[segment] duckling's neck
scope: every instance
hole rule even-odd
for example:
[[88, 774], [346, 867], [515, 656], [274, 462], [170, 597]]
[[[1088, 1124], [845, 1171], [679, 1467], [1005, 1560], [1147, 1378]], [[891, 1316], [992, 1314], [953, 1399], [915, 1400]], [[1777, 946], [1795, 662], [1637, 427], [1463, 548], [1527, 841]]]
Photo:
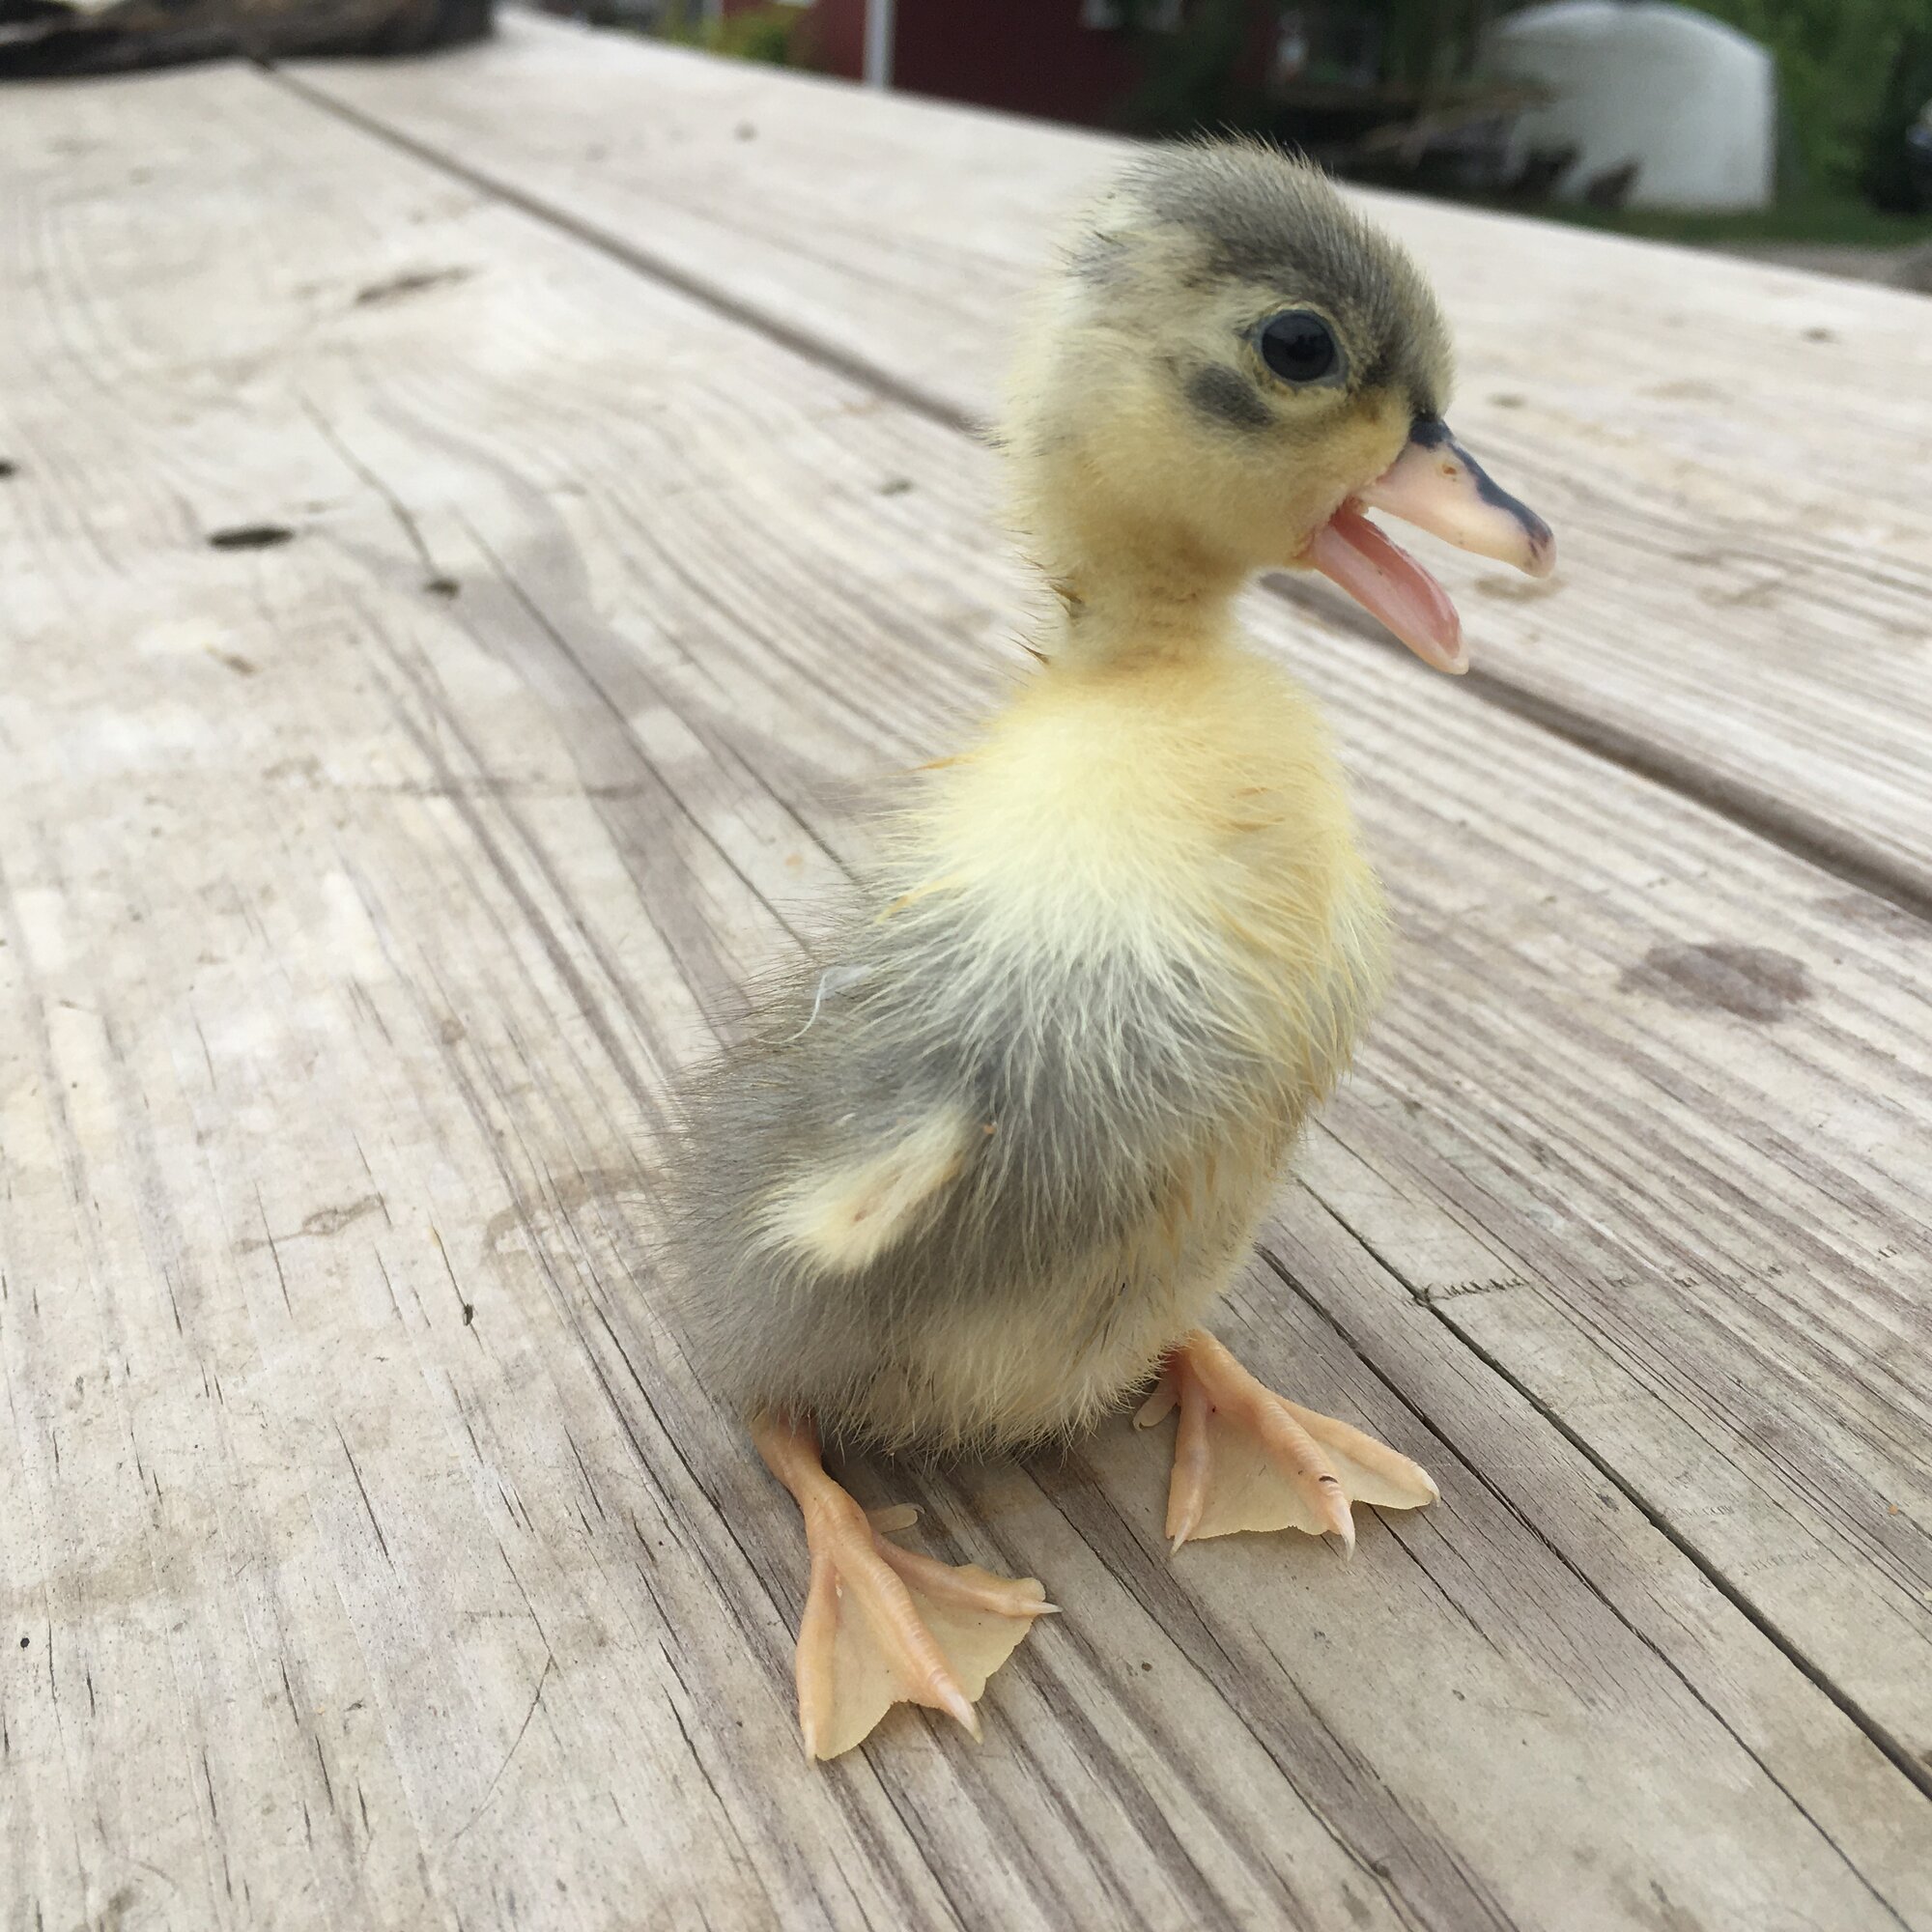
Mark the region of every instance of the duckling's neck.
[[1233, 633], [1232, 604], [1247, 573], [1234, 561], [1209, 554], [1184, 536], [1174, 533], [1112, 529], [1102, 534], [1064, 531], [1042, 561], [1063, 610], [1062, 625], [1048, 654], [1069, 665], [1124, 665], [1139, 661], [1170, 661], [1221, 647]]

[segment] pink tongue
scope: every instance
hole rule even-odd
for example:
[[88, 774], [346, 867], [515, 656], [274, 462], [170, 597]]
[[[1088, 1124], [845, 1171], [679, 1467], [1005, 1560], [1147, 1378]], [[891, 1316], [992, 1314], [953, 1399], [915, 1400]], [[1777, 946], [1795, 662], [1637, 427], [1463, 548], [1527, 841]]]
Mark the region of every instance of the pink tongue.
[[1459, 675], [1468, 668], [1458, 614], [1444, 590], [1429, 573], [1360, 512], [1346, 504], [1319, 530], [1304, 554], [1306, 563], [1342, 588], [1433, 668]]

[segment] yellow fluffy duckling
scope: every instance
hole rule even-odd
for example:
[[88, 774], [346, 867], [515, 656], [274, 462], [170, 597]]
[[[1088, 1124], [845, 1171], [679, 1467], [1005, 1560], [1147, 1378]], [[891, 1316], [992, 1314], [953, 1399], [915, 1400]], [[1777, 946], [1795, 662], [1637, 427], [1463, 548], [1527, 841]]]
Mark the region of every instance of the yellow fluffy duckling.
[[890, 825], [881, 861], [828, 953], [775, 998], [750, 1041], [693, 1082], [669, 1168], [682, 1320], [710, 1386], [743, 1406], [763, 1459], [802, 1504], [812, 1567], [796, 1667], [806, 1750], [828, 1757], [856, 1745], [896, 1699], [941, 1708], [977, 1732], [974, 1700], [1047, 1605], [1040, 1585], [920, 1557], [895, 1545], [821, 1465], [818, 1433], [892, 1450], [1016, 1447], [1076, 1432], [1153, 1381], [1143, 1423], [1180, 1411], [1166, 1526], [1171, 1540], [1288, 1527], [1352, 1540], [1351, 1502], [1415, 1508], [1437, 1491], [1406, 1456], [1262, 1388], [1200, 1324], [1242, 1260], [1299, 1125], [1342, 1072], [1385, 978], [1384, 913], [1323, 724], [1294, 682], [1241, 639], [1230, 607], [1257, 569], [1312, 568], [1331, 577], [1439, 668], [1465, 664], [1448, 599], [1362, 512], [1373, 505], [1539, 575], [1550, 566], [1548, 528], [1492, 483], [1442, 424], [1451, 357], [1443, 319], [1417, 269], [1311, 168], [1256, 145], [1211, 144], [1154, 151], [1135, 162], [1093, 212], [1025, 346], [1005, 434], [1019, 521], [1063, 607], [1038, 671], [965, 753], [927, 771]]

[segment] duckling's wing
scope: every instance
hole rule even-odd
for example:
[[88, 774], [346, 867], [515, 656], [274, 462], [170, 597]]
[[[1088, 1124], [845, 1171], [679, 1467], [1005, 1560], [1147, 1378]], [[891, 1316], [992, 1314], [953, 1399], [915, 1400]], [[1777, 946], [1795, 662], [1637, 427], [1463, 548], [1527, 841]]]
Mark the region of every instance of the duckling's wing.
[[841, 1153], [829, 1164], [795, 1176], [771, 1194], [764, 1214], [767, 1238], [794, 1250], [826, 1273], [842, 1274], [859, 1271], [927, 1222], [939, 1208], [981, 1130], [958, 1103], [948, 1100], [895, 1117], [885, 1134], [866, 1148]]

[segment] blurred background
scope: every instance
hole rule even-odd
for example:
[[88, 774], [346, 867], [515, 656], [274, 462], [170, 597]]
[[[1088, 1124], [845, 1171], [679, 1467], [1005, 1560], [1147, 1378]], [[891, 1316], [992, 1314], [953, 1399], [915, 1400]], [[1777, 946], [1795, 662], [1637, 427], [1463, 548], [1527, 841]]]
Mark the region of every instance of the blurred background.
[[[1351, 179], [1730, 250], [1932, 293], [1932, 0], [544, 0], [548, 9], [606, 27], [907, 92], [1124, 131], [1169, 135], [1201, 128], [1246, 128], [1301, 148]], [[92, 71], [222, 55], [414, 54], [488, 33], [493, 0], [0, 0], [0, 76]]]
[[1239, 127], [1301, 147], [1348, 177], [1746, 252], [1932, 291], [1932, 0], [1558, 0], [1549, 5], [1503, 0], [550, 0], [554, 11], [702, 44], [719, 51], [1047, 118], [1151, 134]]

